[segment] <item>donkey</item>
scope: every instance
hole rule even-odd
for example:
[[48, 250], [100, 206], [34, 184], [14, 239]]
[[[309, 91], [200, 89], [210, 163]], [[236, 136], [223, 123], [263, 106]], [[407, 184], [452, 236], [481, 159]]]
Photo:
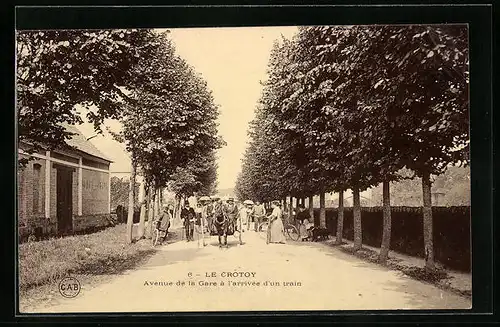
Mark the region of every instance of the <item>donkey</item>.
[[230, 226], [230, 222], [231, 223], [229, 219], [225, 214], [222, 209], [222, 206], [216, 206], [213, 218], [213, 223], [217, 232], [219, 244], [219, 247], [222, 248], [223, 246], [227, 248], [228, 246], [227, 241], [227, 237]]

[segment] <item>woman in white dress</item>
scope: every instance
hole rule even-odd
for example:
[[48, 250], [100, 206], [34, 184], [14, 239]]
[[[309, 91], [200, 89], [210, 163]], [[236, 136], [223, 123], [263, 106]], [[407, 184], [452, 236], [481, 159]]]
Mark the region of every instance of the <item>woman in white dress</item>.
[[269, 217], [269, 224], [267, 238], [267, 244], [272, 243], [279, 243], [284, 244], [285, 240], [284, 227], [282, 219], [282, 212], [279, 206], [279, 201], [273, 201], [272, 204], [273, 211]]

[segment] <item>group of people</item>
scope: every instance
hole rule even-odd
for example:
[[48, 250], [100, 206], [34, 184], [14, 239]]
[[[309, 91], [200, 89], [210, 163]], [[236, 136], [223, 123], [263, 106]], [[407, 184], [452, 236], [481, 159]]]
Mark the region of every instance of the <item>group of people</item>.
[[302, 241], [304, 241], [308, 240], [312, 238], [312, 232], [314, 228], [314, 224], [310, 221], [312, 220], [309, 211], [305, 209], [304, 205], [300, 204], [298, 208], [298, 212], [295, 219], [299, 222], [299, 234]]
[[[285, 239], [283, 219], [282, 205], [281, 201], [276, 200], [272, 202], [272, 206], [273, 210], [270, 216], [269, 227], [268, 232], [267, 243], [284, 243]], [[302, 241], [308, 240], [312, 238], [312, 232], [314, 228], [314, 224], [310, 222], [311, 218], [309, 211], [305, 209], [304, 205], [299, 205], [297, 214], [295, 216], [295, 220], [298, 221], [299, 231], [299, 236]]]
[[[214, 222], [215, 210], [222, 210], [224, 214], [233, 223], [234, 229], [240, 233], [240, 243], [241, 241], [241, 233], [248, 231], [259, 232], [259, 227], [265, 218], [269, 218], [269, 223], [267, 233], [267, 244], [272, 243], [277, 243], [281, 244], [285, 243], [285, 233], [283, 219], [283, 213], [281, 201], [276, 200], [271, 202], [272, 212], [268, 217], [266, 214], [266, 210], [263, 204], [258, 201], [245, 200], [240, 207], [235, 203], [234, 198], [228, 198], [224, 203], [220, 197], [208, 197], [204, 196], [199, 199], [196, 208], [191, 207], [189, 201], [185, 201], [180, 213], [180, 217], [183, 223], [185, 230], [187, 242], [194, 241], [194, 232], [195, 226], [201, 229], [202, 235], [205, 231], [211, 235], [217, 234]], [[302, 240], [310, 239], [313, 226], [310, 215], [303, 205], [299, 205], [295, 219], [299, 222], [299, 233]], [[170, 204], [164, 208], [163, 212], [156, 220], [156, 228], [163, 232], [165, 239], [173, 216], [173, 206]]]

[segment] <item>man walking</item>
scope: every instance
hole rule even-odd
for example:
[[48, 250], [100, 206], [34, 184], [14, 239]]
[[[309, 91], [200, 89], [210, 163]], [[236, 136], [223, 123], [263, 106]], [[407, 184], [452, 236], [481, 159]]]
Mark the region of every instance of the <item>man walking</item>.
[[204, 210], [205, 220], [206, 218], [206, 224], [209, 235], [210, 236], [214, 233], [213, 230], [213, 220], [214, 204], [214, 200], [209, 198], [205, 203]]
[[262, 204], [258, 201], [257, 200], [253, 209], [254, 223], [254, 230], [257, 231], [259, 227], [262, 222], [263, 218], [266, 216], [266, 212], [263, 204]]
[[194, 241], [193, 235], [194, 233], [194, 225], [196, 218], [196, 214], [193, 208], [190, 207], [189, 201], [185, 200], [184, 207], [181, 211], [181, 218], [183, 221], [186, 233], [187, 242], [192, 241]]
[[170, 226], [171, 216], [167, 206], [165, 206], [163, 211], [156, 221], [156, 228], [162, 232], [163, 236], [161, 239], [160, 243], [162, 243], [166, 240], [168, 232], [168, 230]]
[[228, 198], [226, 202], [226, 204], [223, 208], [223, 210], [230, 223], [229, 227], [231, 228], [231, 232], [237, 231], [241, 234], [239, 236], [240, 240], [240, 244], [242, 243], [241, 236], [242, 231], [237, 224], [238, 208], [236, 204], [234, 202], [234, 198]]
[[227, 216], [230, 220], [230, 221], [235, 222], [236, 218], [238, 214], [238, 208], [234, 202], [234, 200], [233, 198], [229, 198], [226, 202], [226, 206], [224, 206], [224, 211]]

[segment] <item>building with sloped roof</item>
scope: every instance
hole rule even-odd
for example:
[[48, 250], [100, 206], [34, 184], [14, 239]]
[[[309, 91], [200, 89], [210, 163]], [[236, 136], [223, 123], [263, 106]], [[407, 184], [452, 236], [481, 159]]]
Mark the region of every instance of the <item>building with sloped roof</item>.
[[67, 125], [66, 129], [75, 134], [66, 143], [70, 146], [66, 149], [50, 150], [41, 151], [30, 154], [26, 152], [31, 145], [20, 142], [18, 150], [20, 158], [32, 157], [26, 166], [18, 168], [18, 211], [19, 233], [22, 240], [29, 235], [41, 236], [46, 235], [66, 235], [92, 228], [104, 227], [110, 224], [112, 220], [110, 206], [110, 165], [112, 160], [96, 148], [76, 127]]

